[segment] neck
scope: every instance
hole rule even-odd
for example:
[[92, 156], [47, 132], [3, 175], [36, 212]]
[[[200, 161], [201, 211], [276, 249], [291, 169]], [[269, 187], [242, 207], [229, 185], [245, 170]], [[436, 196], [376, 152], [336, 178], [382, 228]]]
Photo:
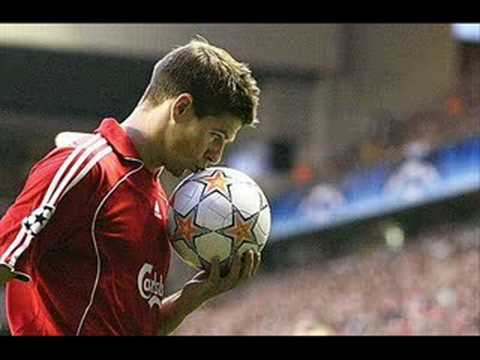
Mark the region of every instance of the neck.
[[152, 111], [139, 105], [121, 124], [121, 125], [135, 146], [140, 155], [145, 167], [149, 170], [154, 173], [162, 169], [164, 164], [162, 158], [164, 145], [163, 144], [163, 119], [156, 119]]

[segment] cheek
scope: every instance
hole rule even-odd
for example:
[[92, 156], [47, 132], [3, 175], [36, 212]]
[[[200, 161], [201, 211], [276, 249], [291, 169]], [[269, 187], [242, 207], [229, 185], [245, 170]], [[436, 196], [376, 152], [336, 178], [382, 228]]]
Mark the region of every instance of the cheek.
[[206, 151], [209, 145], [209, 140], [208, 136], [202, 135], [198, 133], [193, 137], [192, 144], [196, 152], [202, 152], [202, 153]]
[[198, 136], [185, 136], [180, 139], [177, 143], [177, 151], [181, 156], [199, 158], [203, 157], [204, 154], [208, 148], [208, 143], [204, 137]]

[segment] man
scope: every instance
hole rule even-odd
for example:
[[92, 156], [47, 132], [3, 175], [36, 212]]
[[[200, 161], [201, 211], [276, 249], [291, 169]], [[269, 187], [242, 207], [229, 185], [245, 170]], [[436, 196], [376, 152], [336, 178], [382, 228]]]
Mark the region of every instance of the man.
[[228, 274], [220, 276], [218, 260], [207, 271], [200, 272], [179, 291], [168, 297], [164, 297], [163, 284], [168, 272], [170, 250], [167, 234], [167, 197], [157, 177], [164, 168], [176, 176], [182, 176], [187, 171], [196, 171], [220, 162], [226, 144], [233, 142], [241, 127], [255, 124], [260, 89], [247, 66], [234, 60], [227, 52], [199, 39], [172, 51], [156, 64], [150, 83], [136, 108], [121, 124], [111, 118], [104, 119], [93, 135], [80, 136], [72, 146], [56, 148], [33, 167], [20, 194], [0, 222], [0, 282], [6, 283], [6, 306], [10, 329], [13, 335], [141, 335], [170, 334], [186, 316], [208, 300], [231, 289], [254, 274], [259, 266], [260, 254], [251, 252], [235, 257]]

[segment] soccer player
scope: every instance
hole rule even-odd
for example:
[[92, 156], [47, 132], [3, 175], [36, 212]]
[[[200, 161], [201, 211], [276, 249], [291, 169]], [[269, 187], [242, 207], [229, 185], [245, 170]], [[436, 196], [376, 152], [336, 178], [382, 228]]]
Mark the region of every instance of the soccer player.
[[214, 261], [210, 269], [200, 272], [179, 291], [169, 296], [165, 296], [163, 284], [167, 276], [171, 255], [167, 233], [167, 197], [159, 181], [159, 175], [164, 168], [176, 177], [219, 163], [226, 145], [234, 141], [241, 128], [255, 123], [260, 90], [248, 67], [237, 61], [224, 50], [213, 46], [203, 39], [195, 39], [186, 45], [173, 50], [157, 63], [146, 91], [131, 114], [121, 123], [112, 118], [103, 119], [94, 134], [82, 136], [71, 146], [56, 148], [32, 167], [22, 190], [0, 222], [0, 283], [6, 283], [6, 311], [12, 335], [142, 335], [169, 334], [176, 329], [186, 316], [210, 299], [233, 288], [256, 273], [261, 255], [251, 251], [235, 258], [228, 274], [220, 274], [218, 261]]

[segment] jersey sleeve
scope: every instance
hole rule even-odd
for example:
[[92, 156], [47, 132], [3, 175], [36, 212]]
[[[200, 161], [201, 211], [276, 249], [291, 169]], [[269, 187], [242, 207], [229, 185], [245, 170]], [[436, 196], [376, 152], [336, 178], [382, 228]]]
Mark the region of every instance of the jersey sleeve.
[[93, 195], [98, 190], [101, 177], [101, 170], [98, 164], [101, 159], [110, 153], [111, 149], [103, 138], [97, 136], [91, 141], [75, 148], [63, 148], [55, 149], [33, 167], [27, 177], [23, 189], [0, 221], [0, 266], [8, 268], [18, 280], [29, 281], [34, 270], [34, 264], [48, 251], [57, 249], [67, 242], [73, 231], [87, 222], [92, 207]]

